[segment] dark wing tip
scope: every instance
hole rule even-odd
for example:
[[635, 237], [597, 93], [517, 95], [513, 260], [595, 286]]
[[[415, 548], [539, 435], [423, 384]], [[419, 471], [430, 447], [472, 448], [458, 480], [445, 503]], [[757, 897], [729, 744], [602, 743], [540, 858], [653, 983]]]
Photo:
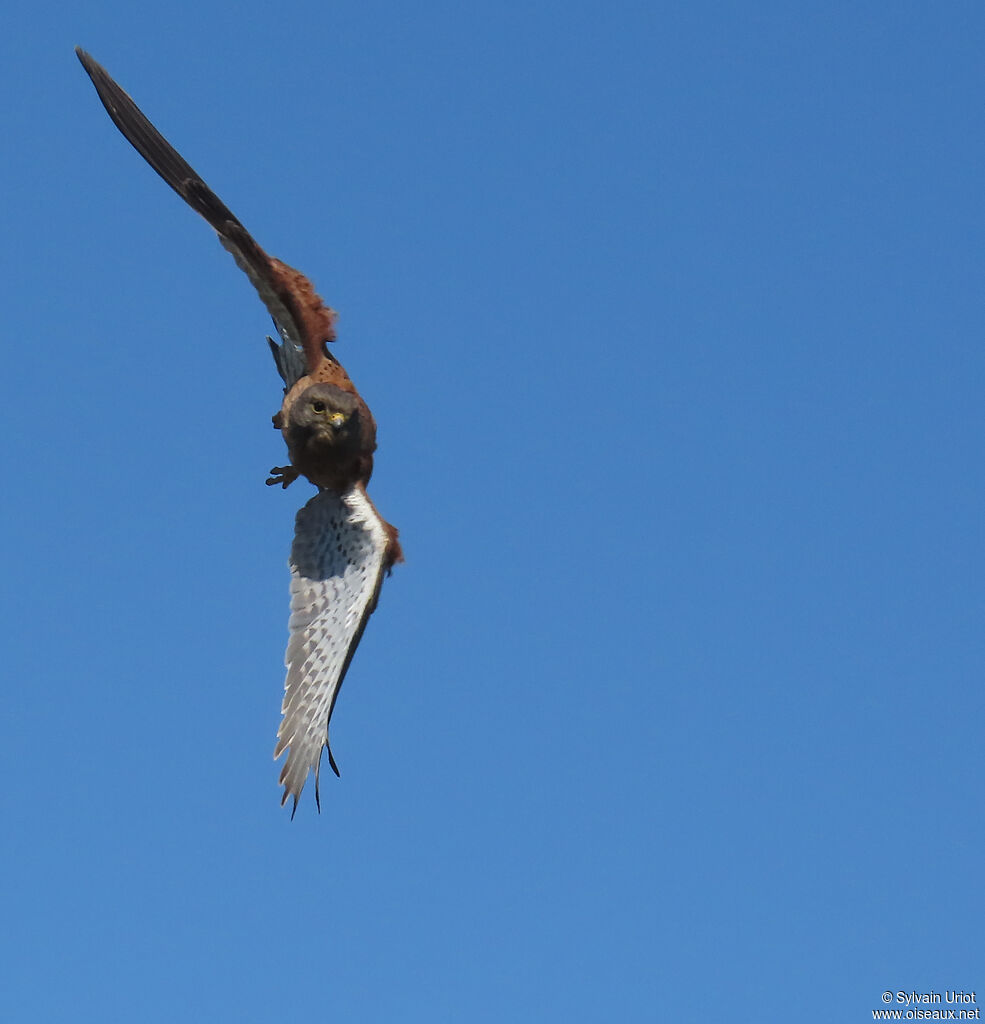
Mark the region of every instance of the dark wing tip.
[[94, 85], [101, 99], [111, 116], [116, 120], [111, 104], [115, 94], [129, 97], [110, 76], [107, 70], [86, 51], [80, 47], [76, 45], [75, 53]]
[[105, 68], [80, 47], [76, 47], [76, 54], [90, 78], [103, 105], [113, 122], [128, 141], [172, 189], [177, 193], [221, 235], [227, 234], [231, 225], [239, 228], [246, 234], [238, 220], [208, 187], [197, 173], [161, 134], [140, 109], [129, 94], [109, 75]]
[[311, 283], [303, 274], [278, 261], [272, 261], [235, 216], [150, 121], [126, 91], [85, 51], [77, 47], [76, 52], [110, 118], [129, 142], [172, 189], [216, 230], [224, 244], [250, 278], [282, 334], [289, 336], [304, 350], [307, 372], [313, 372], [325, 359], [324, 342], [334, 340], [334, 314], [318, 297]]

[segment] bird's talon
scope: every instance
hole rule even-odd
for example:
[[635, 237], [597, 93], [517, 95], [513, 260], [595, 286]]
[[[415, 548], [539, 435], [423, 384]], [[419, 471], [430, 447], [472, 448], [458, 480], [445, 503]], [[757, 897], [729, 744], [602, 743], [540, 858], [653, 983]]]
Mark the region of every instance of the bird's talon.
[[286, 467], [273, 467], [270, 472], [271, 476], [266, 479], [265, 483], [269, 486], [280, 485], [284, 490], [299, 477], [299, 471], [292, 466]]

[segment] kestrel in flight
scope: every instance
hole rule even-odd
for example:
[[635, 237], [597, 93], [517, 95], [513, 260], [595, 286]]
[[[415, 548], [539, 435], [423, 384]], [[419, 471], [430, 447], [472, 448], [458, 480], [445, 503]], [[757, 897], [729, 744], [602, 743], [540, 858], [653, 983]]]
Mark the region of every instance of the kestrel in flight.
[[288, 752], [279, 780], [284, 787], [282, 805], [292, 796], [294, 813], [310, 770], [314, 768], [316, 804], [321, 808], [318, 785], [322, 749], [326, 747], [333, 772], [339, 774], [328, 743], [328, 727], [338, 692], [369, 617], [376, 606], [384, 574], [402, 559], [397, 530], [380, 516], [366, 492], [376, 447], [374, 418], [340, 363], [328, 352], [327, 343], [335, 340], [334, 312], [321, 301], [307, 277], [263, 251], [241, 223], [165, 139], [100, 64], [78, 47], [76, 52], [109, 115], [126, 138], [165, 181], [217, 231], [219, 239], [251, 281], [273, 319], [281, 343], [267, 339], [284, 385], [283, 404], [272, 420], [285, 439], [290, 465], [273, 469], [267, 483], [286, 487], [303, 474], [319, 491], [297, 514], [291, 560], [289, 640], [285, 659], [287, 674], [275, 759]]

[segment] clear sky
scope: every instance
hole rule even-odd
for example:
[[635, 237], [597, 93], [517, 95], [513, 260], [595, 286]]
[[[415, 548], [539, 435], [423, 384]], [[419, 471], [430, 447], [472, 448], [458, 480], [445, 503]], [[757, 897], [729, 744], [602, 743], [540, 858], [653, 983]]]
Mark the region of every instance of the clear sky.
[[[508, 1022], [871, 1020], [884, 991], [985, 990], [983, 869], [985, 294], [985, 8], [979, 3], [398, 3], [102, 2], [8, 11], [2, 44], [4, 357], [0, 553], [5, 693], [0, 1018], [11, 1021]], [[273, 751], [281, 700], [291, 525], [311, 486], [266, 489], [264, 476], [285, 454], [269, 419], [280, 403], [264, 308], [213, 234], [152, 172], [114, 129], [71, 49], [79, 43], [105, 65], [268, 250], [303, 270], [341, 315], [336, 349], [380, 423], [373, 499], [401, 530], [407, 560], [387, 582], [337, 704], [332, 744], [343, 778], [323, 777], [321, 816], [308, 786], [294, 822], [280, 805]]]

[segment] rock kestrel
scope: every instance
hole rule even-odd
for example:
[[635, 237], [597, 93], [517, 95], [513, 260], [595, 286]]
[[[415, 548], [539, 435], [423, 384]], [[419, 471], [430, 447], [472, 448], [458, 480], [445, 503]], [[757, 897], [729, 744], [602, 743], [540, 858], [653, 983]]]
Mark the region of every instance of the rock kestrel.
[[316, 802], [320, 809], [319, 774], [323, 747], [337, 776], [338, 771], [328, 743], [328, 726], [339, 690], [369, 617], [376, 606], [383, 578], [402, 557], [396, 529], [381, 518], [365, 490], [373, 469], [376, 426], [371, 412], [339, 362], [328, 352], [327, 343], [335, 340], [334, 312], [321, 301], [307, 277], [263, 251], [241, 223], [165, 139], [100, 64], [79, 48], [76, 52], [109, 115], [125, 137], [163, 179], [217, 231], [219, 239], [251, 281], [273, 319], [281, 343], [267, 339], [285, 388], [282, 407], [272, 420], [285, 439], [290, 465], [274, 468], [266, 482], [285, 487], [304, 475], [319, 491], [297, 514], [291, 557], [289, 641], [285, 658], [287, 673], [275, 759], [288, 752], [279, 779], [284, 788], [281, 804], [293, 797], [292, 817], [310, 770], [314, 769]]

